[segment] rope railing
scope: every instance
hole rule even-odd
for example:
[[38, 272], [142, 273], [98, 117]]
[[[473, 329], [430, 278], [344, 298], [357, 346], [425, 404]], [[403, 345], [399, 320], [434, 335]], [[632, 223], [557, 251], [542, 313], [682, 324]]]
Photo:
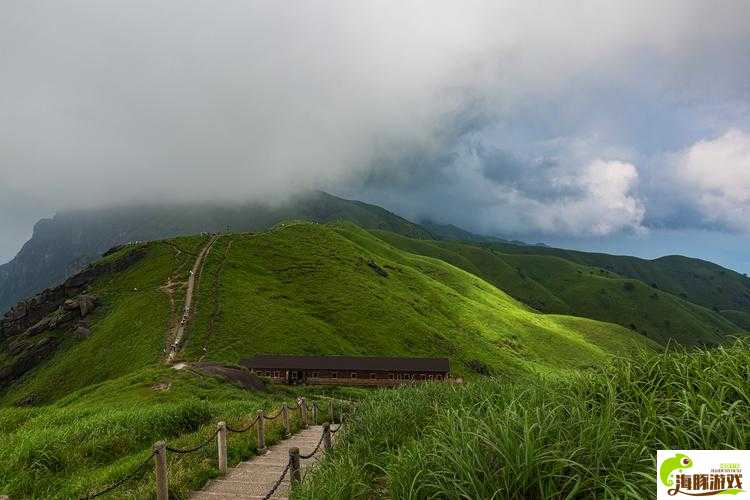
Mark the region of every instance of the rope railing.
[[300, 455], [301, 460], [302, 459], [307, 459], [311, 458], [318, 452], [326, 434], [326, 430], [324, 429], [318, 442], [314, 449], [309, 453], [304, 455]]
[[132, 480], [137, 480], [142, 478], [146, 471], [146, 467], [149, 463], [155, 454], [155, 452], [153, 452], [129, 474], [116, 481], [104, 489], [97, 492], [89, 494], [81, 498], [80, 500], [87, 500], [99, 497], [111, 492], [126, 483]]
[[283, 481], [286, 475], [289, 471], [292, 464], [291, 460], [290, 460], [280, 476], [277, 480], [273, 487], [272, 487], [267, 494], [262, 497], [262, 500], [269, 500], [274, 494]]
[[269, 421], [275, 420], [277, 418], [282, 415], [283, 411], [283, 408], [282, 408], [273, 416], [268, 416], [264, 415], [264, 418]]
[[[154, 458], [156, 481], [156, 500], [168, 500], [167, 467], [166, 452], [181, 454], [195, 453], [207, 447], [218, 437], [219, 470], [221, 474], [227, 474], [227, 433], [244, 433], [255, 427], [258, 433], [257, 450], [258, 454], [265, 454], [265, 421], [272, 421], [283, 415], [283, 427], [287, 436], [291, 435], [289, 410], [299, 410], [300, 425], [303, 429], [308, 427], [308, 409], [304, 398], [300, 398], [292, 405], [284, 404], [273, 416], [265, 415], [264, 410], [259, 410], [255, 418], [244, 427], [236, 428], [219, 421], [216, 429], [209, 437], [193, 447], [183, 448], [171, 446], [162, 440], [155, 444], [152, 453], [131, 472], [100, 491], [83, 496], [81, 500], [93, 499], [107, 494], [131, 481], [142, 479], [146, 472], [148, 463]], [[326, 450], [331, 449], [331, 436], [341, 429], [343, 422], [335, 430], [331, 429], [329, 423], [325, 423], [320, 439], [314, 449], [309, 454], [301, 455], [296, 447], [295, 463], [290, 449], [290, 461], [270, 491], [262, 498], [267, 499], [274, 494], [288, 473], [292, 470], [292, 481], [299, 481], [299, 459], [307, 459], [313, 457], [324, 443]], [[317, 402], [312, 402], [313, 424], [317, 424], [318, 409]], [[330, 421], [335, 422], [334, 401], [330, 400]], [[343, 412], [340, 412], [340, 423], [343, 418]]]
[[226, 426], [227, 431], [233, 433], [238, 433], [238, 434], [246, 432], [254, 427], [259, 420], [259, 416], [255, 416], [257, 417], [246, 426], [247, 427], [237, 429], [227, 425]]
[[[325, 450], [328, 451], [332, 450], [332, 436], [344, 427], [345, 421], [343, 411], [341, 411], [339, 425], [335, 430], [331, 429], [331, 424], [327, 422], [323, 424], [323, 430], [320, 438], [314, 449], [309, 454], [301, 454], [298, 448], [290, 448], [289, 453], [289, 461], [274, 485], [266, 495], [262, 499], [266, 500], [270, 499], [283, 481], [286, 475], [290, 470], [292, 471], [291, 480], [293, 485], [301, 481], [300, 466], [300, 459], [310, 459], [317, 454], [320, 449], [321, 445], [325, 444]], [[331, 420], [333, 421], [335, 417], [333, 410], [333, 404], [331, 404]]]
[[312, 458], [317, 453], [324, 442], [326, 443], [326, 449], [330, 449], [331, 445], [330, 435], [330, 425], [326, 422], [323, 426], [323, 431], [317, 444], [313, 450], [307, 454], [300, 454], [299, 448], [289, 448], [289, 459], [286, 466], [277, 480], [269, 491], [262, 498], [266, 500], [270, 499], [283, 481], [286, 475], [290, 470], [292, 471], [291, 480], [292, 484], [299, 482], [301, 480], [300, 467], [300, 460]]
[[219, 432], [218, 428], [213, 434], [204, 441], [194, 447], [188, 448], [175, 448], [167, 445], [165, 448], [168, 451], [179, 454], [184, 454], [196, 452], [209, 445], [210, 445]]

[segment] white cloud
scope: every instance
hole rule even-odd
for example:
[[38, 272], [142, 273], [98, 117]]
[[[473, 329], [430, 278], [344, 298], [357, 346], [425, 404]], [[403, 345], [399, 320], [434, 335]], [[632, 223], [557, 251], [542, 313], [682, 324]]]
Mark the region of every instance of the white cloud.
[[538, 228], [544, 232], [562, 234], [603, 236], [625, 230], [639, 232], [645, 231], [642, 225], [645, 209], [643, 203], [632, 193], [638, 181], [638, 171], [633, 164], [619, 161], [597, 159], [589, 164], [576, 174], [559, 180], [562, 184], [579, 188], [580, 196], [569, 196], [548, 204], [539, 203], [530, 214]]
[[[634, 165], [622, 161], [596, 159], [582, 168], [571, 170], [553, 181], [569, 193], [554, 199], [539, 200], [530, 198], [517, 191], [512, 192], [504, 201], [509, 204], [504, 209], [511, 208], [516, 220], [514, 232], [527, 233], [541, 233], [551, 235], [602, 236], [624, 231], [640, 233], [646, 231], [642, 224], [645, 208], [641, 200], [636, 197], [633, 192], [638, 180], [638, 172]], [[497, 226], [496, 231], [505, 229]]]
[[[442, 167], [435, 177], [420, 177], [420, 183], [410, 183], [400, 195], [370, 191], [372, 199], [397, 208], [400, 212], [418, 220], [423, 218], [456, 224], [479, 233], [521, 237], [532, 236], [604, 236], [620, 232], [645, 233], [643, 222], [646, 208], [636, 192], [639, 176], [636, 166], [625, 161], [597, 159], [550, 167], [541, 162], [526, 162], [514, 168], [522, 170], [523, 183], [517, 182], [518, 175], [510, 175], [506, 178], [487, 178], [485, 168], [487, 159], [474, 152], [458, 156], [455, 161]], [[440, 200], [424, 210], [423, 199]]]
[[716, 139], [699, 141], [677, 156], [674, 173], [686, 197], [693, 202], [700, 213], [709, 221], [736, 231], [750, 231], [750, 134], [740, 130], [732, 129]]
[[[402, 151], [427, 151], [426, 158], [453, 151], [451, 128], [473, 128], [460, 120], [476, 108], [496, 126], [475, 125], [480, 140], [525, 156], [552, 156], [566, 165], [555, 179], [570, 190], [547, 189], [547, 175], [532, 172], [529, 182], [488, 179], [480, 172], [457, 166], [446, 186], [416, 186], [406, 197], [397, 184], [379, 198], [387, 207], [490, 231], [609, 234], [620, 229], [640, 231], [644, 208], [634, 189], [639, 177], [634, 165], [593, 158], [625, 158], [639, 165], [643, 179], [648, 175], [647, 163], [623, 150], [675, 148], [685, 145], [673, 124], [684, 124], [691, 131], [704, 125], [670, 109], [685, 109], [715, 93], [708, 104], [747, 101], [749, 3], [732, 2], [720, 8], [701, 0], [612, 0], [590, 4], [566, 1], [522, 2], [471, 0], [464, 2], [335, 1], [286, 3], [263, 0], [194, 1], [96, 0], [45, 2], [3, 0], [0, 9], [0, 213], [12, 201], [14, 213], [38, 213], [38, 199], [51, 209], [148, 200], [280, 197], [308, 187], [338, 191], [366, 176], [379, 158]], [[539, 149], [559, 137], [591, 136], [600, 137], [595, 145], [584, 144], [584, 154]], [[0, 216], [0, 240], [20, 242]], [[443, 164], [428, 164], [429, 176], [442, 177]], [[728, 124], [722, 112], [715, 120]]]

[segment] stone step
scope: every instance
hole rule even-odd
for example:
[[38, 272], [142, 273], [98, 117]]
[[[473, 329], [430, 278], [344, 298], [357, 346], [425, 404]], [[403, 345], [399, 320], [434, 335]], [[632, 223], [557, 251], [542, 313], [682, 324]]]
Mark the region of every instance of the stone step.
[[[309, 454], [318, 444], [322, 431], [322, 426], [311, 426], [297, 434], [268, 448], [267, 452], [250, 460], [230, 469], [225, 477], [210, 480], [201, 491], [191, 492], [190, 498], [200, 500], [238, 499], [249, 500], [261, 500], [275, 484], [289, 462], [289, 448], [295, 447], [299, 448], [301, 454]], [[300, 467], [303, 477], [320, 459], [323, 455], [322, 446], [313, 457], [300, 460]], [[287, 499], [290, 482], [289, 472], [275, 493], [271, 498], [276, 499]]]

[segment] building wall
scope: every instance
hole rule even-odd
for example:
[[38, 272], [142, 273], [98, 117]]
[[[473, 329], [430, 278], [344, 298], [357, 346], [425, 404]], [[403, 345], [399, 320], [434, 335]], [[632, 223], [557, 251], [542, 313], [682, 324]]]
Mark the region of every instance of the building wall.
[[[312, 385], [345, 385], [368, 386], [396, 386], [406, 384], [436, 380], [448, 380], [448, 374], [442, 373], [435, 373], [413, 372], [409, 373], [397, 372], [375, 372], [332, 370], [302, 370], [304, 377], [304, 383]], [[271, 378], [276, 382], [285, 383], [287, 379], [287, 370], [251, 370], [259, 375]]]

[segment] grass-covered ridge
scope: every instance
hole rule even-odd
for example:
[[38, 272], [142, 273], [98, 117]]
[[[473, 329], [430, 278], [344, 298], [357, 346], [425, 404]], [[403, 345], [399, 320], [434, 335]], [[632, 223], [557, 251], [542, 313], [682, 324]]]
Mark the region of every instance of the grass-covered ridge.
[[[379, 237], [398, 248], [419, 254], [442, 259], [483, 278], [517, 299], [542, 312], [580, 316], [619, 324], [663, 344], [674, 340], [686, 345], [719, 344], [728, 337], [740, 334], [750, 322], [747, 313], [713, 310], [691, 302], [664, 289], [674, 286], [675, 278], [667, 279], [671, 275], [663, 271], [647, 274], [645, 270], [637, 279], [611, 270], [627, 271], [636, 266], [616, 267], [603, 257], [613, 257], [613, 263], [630, 262], [627, 258], [605, 256], [588, 264], [568, 259], [568, 253], [555, 252], [545, 247], [530, 247], [497, 243], [469, 243], [433, 241], [412, 239], [388, 232], [375, 231]], [[649, 261], [641, 261], [647, 269], [662, 269]], [[609, 267], [595, 267], [595, 262]], [[599, 254], [582, 254], [586, 257]]]
[[[101, 305], [94, 313], [91, 337], [83, 340], [76, 339], [70, 332], [55, 332], [62, 338], [62, 347], [58, 353], [24, 378], [21, 384], [16, 384], [0, 395], [0, 404], [10, 404], [22, 398], [32, 396], [34, 401], [41, 403], [51, 402], [76, 390], [122, 376], [161, 363], [165, 340], [171, 317], [171, 307], [168, 295], [161, 288], [171, 276], [184, 276], [190, 268], [200, 247], [207, 241], [205, 237], [196, 236], [146, 244], [147, 255], [134, 265], [121, 272], [103, 275], [94, 284], [91, 291], [99, 297]], [[177, 294], [175, 308], [181, 308], [182, 295]], [[106, 258], [116, 258], [126, 250]]]
[[362, 400], [333, 456], [308, 478], [293, 499], [363, 499], [377, 497], [408, 499], [435, 498], [458, 499], [491, 498], [653, 498], [655, 487], [656, 449], [747, 449], [750, 444], [750, 345], [742, 341], [727, 347], [642, 354], [633, 359], [619, 359], [610, 366], [566, 377], [546, 377], [530, 385], [488, 380], [462, 386], [438, 384], [374, 393]]
[[[722, 314], [729, 311], [740, 311], [750, 314], [750, 280], [747, 276], [704, 260], [677, 255], [672, 255], [650, 260], [634, 257], [568, 250], [549, 247], [518, 245], [499, 242], [482, 243], [481, 245], [502, 253], [511, 254], [552, 256], [559, 257], [574, 263], [600, 268], [628, 278], [635, 279], [669, 293]], [[748, 329], [748, 322], [739, 324]]]
[[[476, 377], [476, 370], [512, 377], [528, 376], [537, 372], [587, 367], [600, 363], [612, 354], [621, 354], [650, 344], [648, 340], [624, 328], [583, 318], [539, 314], [478, 277], [441, 260], [415, 255], [395, 248], [374, 235], [349, 223], [330, 225], [300, 223], [283, 225], [264, 233], [222, 235], [212, 246], [197, 284], [194, 316], [187, 328], [180, 360], [233, 362], [256, 353], [439, 356], [451, 357], [455, 374]], [[168, 333], [181, 313], [187, 272], [209, 237], [195, 236], [146, 244], [147, 255], [125, 271], [102, 276], [92, 287], [103, 305], [96, 311], [91, 327], [92, 335], [86, 339], [65, 338], [60, 351], [0, 396], [0, 403], [10, 404], [28, 397], [39, 403], [50, 402], [76, 390], [164, 362]]]
[[610, 356], [648, 345], [647, 340], [623, 328], [586, 319], [538, 314], [478, 277], [442, 261], [401, 251], [352, 224], [325, 225], [302, 223], [283, 226], [267, 233], [223, 236], [216, 242], [206, 263], [200, 289], [198, 314], [187, 340], [184, 358], [236, 362], [242, 357], [259, 353], [450, 356], [455, 373], [472, 376], [471, 366], [484, 365], [492, 372], [509, 376], [527, 374], [540, 370], [552, 370], [591, 366]]

